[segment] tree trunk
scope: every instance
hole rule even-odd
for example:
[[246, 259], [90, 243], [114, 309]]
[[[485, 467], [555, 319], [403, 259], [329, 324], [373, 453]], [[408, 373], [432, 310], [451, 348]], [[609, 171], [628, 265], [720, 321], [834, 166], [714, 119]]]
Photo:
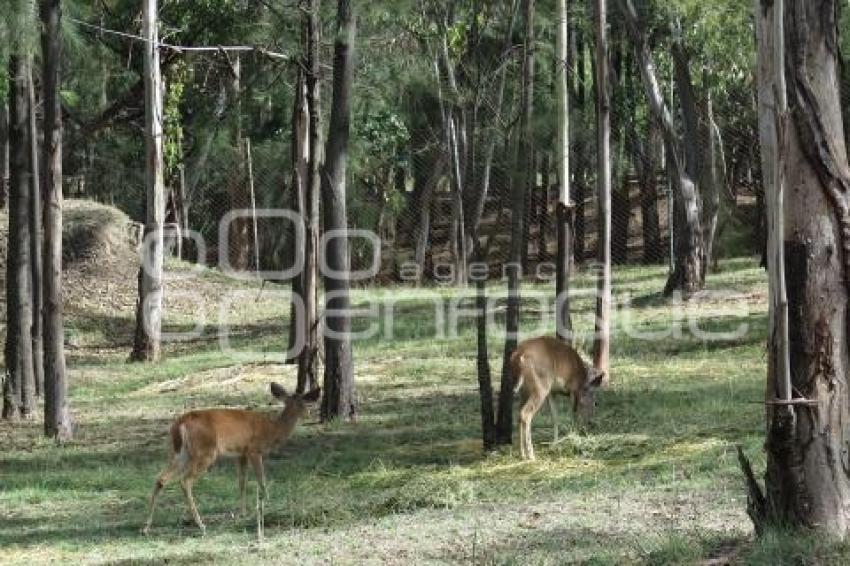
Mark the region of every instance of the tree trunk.
[[44, 196], [43, 299], [43, 319], [45, 394], [44, 427], [45, 435], [64, 442], [73, 436], [72, 418], [68, 405], [64, 345], [62, 273], [62, 128], [60, 90], [61, 41], [60, 26], [61, 15], [60, 0], [48, 0], [41, 3], [40, 10], [42, 29], [42, 80], [44, 112], [44, 141], [43, 146]]
[[414, 260], [417, 265], [424, 266], [426, 262], [428, 250], [430, 246], [430, 237], [431, 211], [437, 186], [444, 173], [448, 159], [446, 153], [440, 153], [434, 164], [430, 174], [419, 190], [419, 198], [415, 200], [419, 209], [419, 217], [417, 230]]
[[[466, 119], [462, 108], [459, 108], [456, 102], [460, 97], [454, 70], [449, 56], [447, 40], [444, 33], [441, 43], [439, 57], [434, 60], [438, 85], [438, 94], [446, 144], [451, 170], [453, 201], [449, 240], [450, 248], [455, 265], [455, 281], [462, 286], [467, 283], [466, 264], [468, 257], [466, 245], [463, 189], [465, 185], [466, 173], [464, 169], [466, 146], [462, 141], [463, 125]], [[444, 77], [454, 102], [447, 103], [443, 96], [441, 87]], [[441, 61], [445, 76], [441, 72]]]
[[688, 174], [680, 156], [675, 130], [670, 112], [664, 99], [656, 76], [655, 65], [646, 37], [643, 33], [637, 13], [631, 0], [620, 0], [625, 24], [636, 54], [649, 105], [654, 118], [661, 126], [669, 175], [677, 198], [675, 199], [676, 215], [680, 220], [676, 227], [675, 252], [675, 260], [674, 267], [665, 286], [664, 294], [670, 294], [677, 290], [688, 296], [701, 289], [704, 284], [703, 259], [704, 252], [698, 190], [693, 180]]
[[7, 102], [5, 99], [0, 102], [0, 210], [5, 209], [8, 196], [8, 189], [10, 180], [9, 149], [9, 118]]
[[671, 48], [674, 65], [676, 90], [681, 108], [684, 127], [683, 143], [685, 159], [685, 169], [689, 178], [695, 182], [701, 179], [701, 169], [703, 165], [702, 138], [700, 134], [700, 121], [699, 112], [690, 71], [690, 62], [681, 37], [681, 33], [677, 32]]
[[320, 219], [321, 173], [322, 159], [320, 57], [319, 45], [320, 27], [319, 16], [320, 0], [308, 0], [307, 29], [307, 72], [306, 76], [307, 88], [307, 105], [309, 113], [309, 149], [308, 180], [306, 198], [307, 209], [305, 239], [304, 283], [303, 287], [305, 311], [304, 315], [306, 332], [304, 347], [299, 358], [297, 383], [300, 390], [314, 389], [318, 384], [316, 373], [316, 361], [319, 348], [318, 327], [318, 256]]
[[611, 246], [611, 262], [617, 265], [625, 265], [628, 261], [628, 242], [631, 212], [631, 204], [628, 179], [627, 175], [621, 175], [621, 186], [616, 190], [612, 190], [611, 201], [611, 219], [612, 223]]
[[[242, 110], [241, 99], [241, 60], [238, 55], [232, 61], [228, 60], [231, 73], [231, 98], [233, 102], [231, 131], [233, 138], [233, 143], [238, 162], [233, 172], [232, 177], [228, 185], [231, 211], [244, 210], [249, 207], [249, 199], [245, 166], [242, 158], [244, 154], [243, 145], [243, 135], [241, 119]], [[250, 265], [251, 251], [251, 234], [249, 218], [243, 213], [232, 219], [228, 227], [228, 255], [230, 268], [236, 271], [246, 271]]]
[[[781, 333], [772, 333], [767, 390], [767, 468], [765, 476], [767, 521], [785, 526], [806, 526], [843, 539], [850, 526], [846, 510], [850, 504], [850, 479], [847, 475], [850, 410], [846, 380], [850, 359], [848, 353], [848, 294], [850, 287], [850, 182], [837, 81], [838, 36], [836, 0], [787, 0], [784, 27], [787, 38], [787, 87], [791, 122], [780, 122], [776, 146], [789, 191], [784, 209], [784, 248], [787, 282], [790, 383], [785, 382], [780, 353]], [[781, 18], [782, 2], [759, 0], [758, 9], [760, 70], [768, 69], [765, 59], [783, 51], [774, 18]], [[762, 135], [769, 134], [767, 88], [762, 75], [760, 82], [760, 127]], [[774, 305], [773, 325], [781, 324]], [[770, 152], [762, 155], [769, 167]], [[791, 396], [796, 403], [788, 406]], [[779, 63], [773, 63], [774, 74]]]
[[[576, 262], [584, 261], [586, 245], [585, 201], [587, 197], [588, 160], [584, 140], [579, 137], [584, 132], [577, 131], [574, 126], [574, 144], [575, 152], [573, 161], [575, 165], [575, 173], [574, 200], [574, 210], [572, 214], [573, 238], [572, 246], [574, 250], [573, 255]], [[572, 35], [575, 39], [575, 64], [576, 70], [573, 90], [576, 106], [585, 109], [587, 98], [586, 92], [587, 88], [585, 79], [586, 71], [586, 52], [584, 38], [580, 24], [573, 24], [574, 31]]]
[[12, 56], [9, 65], [10, 153], [9, 234], [7, 245], [6, 305], [7, 315], [5, 362], [7, 377], [4, 383], [3, 417], [9, 419], [30, 416], [35, 407], [34, 398], [35, 391], [32, 346], [32, 322], [29, 205], [31, 191], [27, 136], [28, 124], [27, 86], [30, 70], [29, 64], [24, 57]]
[[142, 262], [139, 273], [139, 297], [137, 305], [134, 347], [130, 357], [130, 361], [159, 361], [161, 346], [163, 241], [163, 229], [165, 208], [162, 118], [163, 114], [161, 78], [159, 60], [156, 0], [145, 0], [143, 15], [144, 34], [148, 41], [144, 44], [145, 88], [145, 106], [146, 188], [144, 240], [142, 247]]
[[[290, 261], [295, 262], [295, 258], [302, 253], [305, 242], [298, 241], [298, 234], [303, 232], [306, 238], [307, 205], [306, 200], [309, 180], [308, 176], [310, 143], [309, 136], [310, 116], [307, 100], [307, 89], [305, 73], [302, 66], [296, 66], [297, 73], [291, 131], [292, 191], [292, 209], [297, 215], [304, 230], [299, 230], [293, 225], [289, 231], [290, 239]], [[294, 351], [297, 345], [303, 348], [305, 338], [304, 316], [299, 316], [300, 308], [296, 305], [304, 303], [304, 282], [305, 270], [303, 269], [291, 279], [291, 301], [288, 351], [286, 363], [296, 364], [303, 350]]]
[[540, 160], [540, 172], [541, 176], [540, 197], [537, 204], [538, 206], [537, 218], [538, 230], [538, 241], [537, 245], [538, 253], [537, 258], [538, 262], [546, 262], [549, 260], [548, 243], [551, 222], [549, 213], [550, 191], [551, 185], [549, 176], [550, 162], [549, 155], [547, 151]]
[[497, 437], [497, 444], [510, 444], [513, 424], [512, 419], [513, 389], [510, 360], [511, 355], [516, 348], [519, 326], [520, 304], [520, 285], [522, 272], [523, 247], [527, 248], [524, 226], [526, 217], [526, 194], [529, 183], [529, 177], [534, 173], [534, 164], [531, 160], [532, 153], [533, 119], [534, 56], [534, 0], [524, 0], [525, 27], [520, 136], [516, 161], [518, 172], [512, 181], [512, 198], [510, 264], [508, 268], [508, 290], [506, 320], [506, 336], [498, 406]]
[[611, 205], [610, 112], [608, 72], [607, 10], [605, 0], [597, 0], [595, 26], [596, 48], [597, 146], [598, 240], [597, 250], [598, 274], [596, 305], [596, 316], [593, 355], [594, 367], [602, 371], [607, 371], [609, 366], [610, 333], [611, 281]]
[[[636, 156], [635, 162], [638, 173], [640, 188], [641, 219], [643, 248], [643, 263], [648, 264], [660, 263], [664, 258], [659, 221], [657, 180], [658, 162], [657, 163], [659, 141], [657, 124], [652, 120], [648, 120], [646, 139]], [[640, 146], [636, 141], [635, 145]]]
[[28, 142], [30, 153], [29, 165], [30, 177], [29, 219], [31, 236], [30, 245], [32, 300], [32, 339], [34, 382], [36, 396], [42, 396], [44, 387], [43, 336], [42, 330], [43, 278], [42, 248], [43, 244], [42, 219], [42, 192], [40, 178], [39, 155], [39, 145], [36, 110], [36, 99], [33, 75], [34, 70], [30, 69], [27, 84], [28, 116]]
[[[557, 233], [556, 238], [557, 251], [556, 272], [556, 335], [569, 344], [572, 344], [572, 324], [570, 308], [570, 282], [573, 260], [573, 205], [570, 192], [570, 137], [569, 98], [570, 94], [568, 70], [568, 49], [570, 42], [567, 0], [557, 0], [558, 22], [556, 37], [556, 60], [555, 76], [557, 115], [557, 137], [555, 155], [558, 185], [558, 204], [556, 210]], [[576, 62], [577, 49], [573, 49], [572, 64]], [[548, 211], [548, 197], [545, 205]]]
[[322, 421], [337, 419], [353, 421], [356, 415], [356, 406], [350, 333], [349, 254], [347, 235], [346, 188], [346, 172], [354, 62], [354, 43], [356, 26], [350, 0], [337, 0], [337, 31], [334, 52], [333, 90], [322, 186], [324, 209], [325, 231], [336, 237], [329, 237], [326, 244], [326, 266], [329, 272], [324, 274], [326, 295], [325, 317], [326, 321], [324, 391], [321, 410]]
[[703, 199], [703, 215], [702, 222], [705, 229], [705, 235], [704, 274], [713, 266], [714, 242], [717, 229], [721, 203], [720, 198], [722, 184], [725, 174], [722, 156], [723, 152], [719, 129], [714, 119], [713, 103], [711, 94], [709, 91], [706, 96], [705, 113], [706, 124], [704, 138], [704, 157], [701, 183]]

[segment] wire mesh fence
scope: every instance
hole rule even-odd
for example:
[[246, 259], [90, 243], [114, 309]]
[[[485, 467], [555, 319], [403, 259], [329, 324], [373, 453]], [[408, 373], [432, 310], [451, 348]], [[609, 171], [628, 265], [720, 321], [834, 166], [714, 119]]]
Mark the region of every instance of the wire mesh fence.
[[[555, 153], [554, 69], [561, 63], [553, 57], [554, 26], [539, 24], [535, 47], [536, 79], [529, 142], [520, 144], [523, 61], [523, 39], [505, 18], [494, 18], [490, 42], [471, 56], [457, 50], [442, 57], [436, 36], [425, 38], [424, 47], [403, 30], [391, 41], [386, 30], [373, 29], [357, 39], [358, 65], [353, 104], [347, 190], [351, 269], [368, 274], [356, 285], [465, 285], [463, 264], [483, 260], [491, 276], [497, 279], [511, 262], [512, 218], [523, 213], [522, 260], [525, 278], [551, 281], [557, 252], [558, 157]], [[167, 118], [166, 220], [168, 252], [189, 261], [277, 280], [299, 253], [293, 218], [284, 213], [295, 209], [291, 132], [297, 65], [248, 54], [241, 58], [242, 83], [234, 85], [233, 58], [214, 52], [186, 55], [180, 65], [165, 69]], [[714, 152], [693, 175], [701, 184], [707, 168], [713, 171], [719, 204], [713, 233], [714, 259], [760, 252], [765, 235], [752, 77], [741, 74], [737, 58], [713, 61], [710, 71], [690, 78], [696, 127], [692, 130], [668, 43], [656, 48], [658, 75], [677, 130], [679, 154]], [[677, 235], [666, 148], [644, 95], [637, 63], [615, 14], [612, 24], [611, 76], [612, 118], [612, 260], [615, 265], [672, 265]], [[72, 123], [66, 128], [65, 196], [99, 201], [120, 208], [137, 224], [144, 219], [145, 184], [143, 139], [139, 128], [141, 107], [136, 103], [96, 134]], [[593, 265], [598, 255], [598, 212], [594, 66], [587, 9], [574, 2], [570, 16], [575, 22], [568, 61], [570, 116], [570, 189], [575, 212], [573, 257], [578, 266]], [[322, 69], [323, 124], [327, 123], [332, 83], [329, 68]], [[525, 210], [518, 210], [512, 194], [521, 183]], [[323, 59], [330, 61], [330, 43], [322, 43]], [[473, 258], [475, 235], [483, 253]], [[716, 79], [738, 73], [736, 81]]]

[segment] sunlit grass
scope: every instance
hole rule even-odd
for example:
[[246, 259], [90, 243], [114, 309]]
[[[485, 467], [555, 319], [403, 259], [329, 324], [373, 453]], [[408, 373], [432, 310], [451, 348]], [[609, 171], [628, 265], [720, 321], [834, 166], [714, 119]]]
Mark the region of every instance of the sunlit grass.
[[[288, 304], [259, 292], [259, 283], [247, 287], [258, 300], [236, 314], [243, 331], [235, 342], [244, 355], [235, 357], [220, 350], [212, 320], [203, 340], [167, 346], [162, 364], [154, 366], [127, 364], [120, 349], [94, 354], [84, 348], [70, 356], [72, 372], [71, 400], [78, 428], [75, 442], [60, 449], [41, 439], [38, 423], [0, 424], [0, 562], [311, 562], [430, 562], [531, 563], [596, 562], [690, 563], [710, 557], [764, 563], [782, 547], [780, 539], [753, 544], [734, 447], [739, 443], [762, 469], [765, 314], [763, 272], [750, 260], [733, 260], [709, 280], [709, 289], [725, 289], [746, 297], [747, 310], [724, 309], [726, 299], [702, 298], [687, 307], [699, 311], [701, 328], [728, 332], [744, 322], [749, 326], [743, 335], [718, 341], [695, 338], [688, 329], [659, 341], [644, 339], [624, 330], [626, 322], [642, 332], [660, 332], [684, 315], [659, 294], [667, 271], [662, 267], [617, 268], [614, 292], [629, 290], [633, 303], [615, 314], [611, 387], [600, 394], [595, 423], [586, 434], [572, 429], [566, 401], [560, 400], [561, 440], [553, 445], [549, 411], [542, 411], [533, 424], [538, 461], [521, 462], [514, 447], [487, 456], [481, 451], [476, 374], [474, 320], [463, 320], [456, 336], [435, 334], [439, 316], [432, 297], [450, 301], [456, 289], [385, 288], [356, 295], [357, 302], [394, 303], [393, 329], [356, 342], [354, 351], [360, 409], [357, 424], [321, 426], [311, 417], [267, 464], [271, 496], [266, 505], [266, 541], [256, 542], [254, 516], [233, 516], [237, 503], [235, 465], [221, 462], [196, 486], [196, 496], [209, 528], [205, 539], [180, 521], [184, 506], [179, 488], [165, 490], [150, 538], [138, 535], [151, 485], [167, 454], [166, 436], [169, 420], [187, 408], [225, 405], [275, 410], [266, 391], [269, 380], [293, 385], [295, 368], [270, 362], [285, 344]], [[494, 381], [498, 387], [503, 339], [499, 312], [488, 341]], [[592, 304], [588, 298], [573, 305], [580, 344], [588, 344]], [[200, 277], [212, 297], [220, 296], [230, 282], [210, 270]], [[522, 325], [526, 331], [541, 314], [526, 312]], [[535, 284], [524, 288], [551, 295], [551, 285]], [[592, 274], [582, 272], [575, 285], [592, 285]], [[824, 557], [841, 556], [841, 547], [829, 546]], [[800, 543], [793, 552], [800, 556], [815, 543]], [[190, 325], [190, 314], [181, 311], [174, 319]], [[487, 292], [495, 297], [502, 289], [493, 285]]]

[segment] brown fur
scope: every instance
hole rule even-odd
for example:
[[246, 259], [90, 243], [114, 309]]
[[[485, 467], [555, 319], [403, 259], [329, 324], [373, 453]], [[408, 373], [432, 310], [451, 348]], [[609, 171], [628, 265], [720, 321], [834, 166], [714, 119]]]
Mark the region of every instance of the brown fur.
[[307, 405], [318, 399], [319, 389], [315, 390], [304, 396], [286, 394], [282, 387], [272, 383], [272, 394], [285, 403], [283, 412], [277, 417], [245, 410], [229, 409], [212, 409], [191, 411], [177, 418], [170, 428], [171, 456], [168, 464], [158, 477], [151, 497], [149, 512], [143, 531], [146, 535], [151, 525], [158, 494], [167, 482], [174, 476], [178, 477], [187, 500], [189, 510], [197, 526], [204, 532], [205, 527], [197, 510], [192, 492], [192, 484], [201, 475], [221, 456], [234, 456], [238, 458], [239, 483], [241, 502], [243, 513], [245, 508], [245, 466], [249, 461], [252, 465], [261, 491], [266, 495], [264, 476], [263, 457], [277, 445], [282, 444], [292, 433], [297, 423], [307, 413]]
[[520, 393], [521, 405], [519, 416], [520, 449], [523, 459], [534, 459], [534, 453], [530, 430], [532, 420], [544, 402], [548, 400], [554, 423], [554, 435], [556, 441], [558, 436], [557, 417], [551, 393], [555, 392], [569, 394], [572, 398], [573, 416], [577, 421], [590, 419], [594, 402], [593, 395], [594, 391], [602, 382], [604, 375], [587, 365], [575, 349], [559, 339], [549, 336], [542, 336], [521, 342], [511, 356], [510, 361], [513, 379], [514, 391]]

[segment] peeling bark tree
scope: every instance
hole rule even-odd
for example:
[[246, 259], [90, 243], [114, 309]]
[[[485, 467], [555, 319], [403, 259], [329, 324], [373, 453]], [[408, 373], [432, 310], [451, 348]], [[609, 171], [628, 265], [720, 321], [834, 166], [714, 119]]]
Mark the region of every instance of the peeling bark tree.
[[638, 15], [631, 0], [620, 0], [625, 26], [636, 55], [648, 101], [654, 119], [659, 123], [664, 141], [668, 172], [675, 195], [675, 213], [678, 218], [674, 268], [666, 284], [664, 292], [668, 294], [678, 290], [687, 296], [701, 289], [704, 284], [703, 258], [704, 250], [698, 191], [693, 179], [689, 175], [678, 148], [678, 141], [670, 112], [664, 99], [657, 79], [655, 65], [646, 36], [642, 31]]
[[72, 421], [66, 394], [66, 370], [65, 366], [62, 279], [62, 127], [60, 97], [59, 98], [61, 50], [60, 21], [61, 17], [60, 0], [42, 1], [40, 8], [42, 27], [42, 80], [44, 107], [44, 134], [43, 153], [45, 205], [44, 210], [43, 287], [43, 323], [45, 390], [44, 430], [46, 436], [62, 441], [69, 440], [73, 432]]
[[145, 96], [146, 196], [145, 211], [146, 217], [141, 263], [138, 280], [139, 296], [137, 305], [134, 347], [130, 357], [130, 361], [156, 361], [160, 358], [162, 306], [163, 230], [165, 209], [164, 188], [164, 174], [162, 118], [163, 114], [161, 78], [159, 60], [156, 0], [145, 0], [143, 18], [144, 35], [149, 40], [144, 44], [145, 82]]
[[308, 0], [306, 22], [307, 32], [306, 99], [309, 116], [309, 124], [308, 133], [309, 145], [308, 181], [306, 189], [305, 244], [305, 256], [303, 286], [305, 313], [304, 319], [305, 335], [304, 347], [299, 357], [298, 366], [297, 386], [300, 392], [317, 387], [316, 362], [320, 345], [318, 337], [318, 262], [322, 151], [321, 122], [321, 100], [319, 35], [320, 31], [319, 14], [320, 0]]
[[350, 330], [351, 325], [349, 292], [350, 284], [349, 248], [347, 239], [346, 172], [354, 65], [354, 43], [356, 26], [350, 0], [338, 0], [337, 31], [334, 53], [333, 89], [322, 187], [325, 230], [334, 233], [325, 244], [326, 266], [330, 272], [324, 273], [326, 296], [325, 372], [321, 414], [323, 421], [338, 419], [349, 421], [355, 420], [356, 410]]
[[6, 377], [3, 389], [3, 418], [10, 419], [30, 416], [34, 408], [34, 382], [31, 329], [32, 325], [29, 210], [30, 178], [27, 137], [28, 119], [27, 84], [30, 66], [25, 58], [13, 56], [9, 63], [10, 157], [9, 230], [6, 283], [7, 319], [5, 354]]
[[[305, 242], [299, 241], [298, 234], [305, 234], [300, 228], [306, 228], [307, 205], [306, 200], [309, 160], [309, 110], [307, 102], [307, 89], [304, 66], [300, 65], [296, 67], [295, 93], [291, 123], [291, 159], [292, 167], [291, 190], [291, 209], [298, 217], [301, 227], [290, 224], [289, 234], [290, 252], [290, 261], [295, 262], [297, 257], [302, 253]], [[305, 270], [301, 269], [291, 280], [291, 300], [288, 351], [286, 363], [296, 363], [301, 351], [295, 351], [297, 346], [303, 348], [304, 338], [304, 317], [297, 303], [304, 303], [304, 280]]]
[[[751, 516], [763, 523], [810, 527], [843, 538], [850, 527], [850, 478], [847, 473], [850, 412], [846, 377], [850, 363], [848, 352], [848, 294], [850, 286], [850, 172], [847, 161], [838, 86], [838, 37], [836, 0], [787, 0], [784, 26], [786, 47], [784, 65], [776, 59], [782, 55], [782, 1], [756, 0], [759, 44], [759, 108], [763, 158], [766, 173], [778, 158], [782, 173], [789, 188], [784, 213], [784, 249], [788, 310], [789, 378], [783, 375], [781, 311], [772, 305], [772, 331], [767, 386], [767, 464], [764, 500], [751, 483]], [[781, 68], [785, 68], [790, 121], [779, 110], [779, 121], [774, 116], [774, 107], [782, 107]], [[775, 182], [767, 189], [776, 190], [775, 176], [767, 176]], [[779, 267], [773, 253], [770, 260]]]

